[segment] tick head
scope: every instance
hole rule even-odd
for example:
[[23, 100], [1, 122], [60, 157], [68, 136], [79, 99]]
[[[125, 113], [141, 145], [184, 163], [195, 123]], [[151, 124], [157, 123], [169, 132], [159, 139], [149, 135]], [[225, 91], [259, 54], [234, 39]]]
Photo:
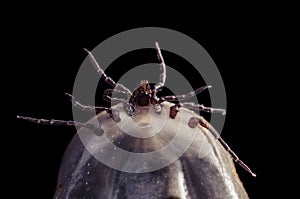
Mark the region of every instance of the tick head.
[[136, 89], [131, 97], [130, 101], [131, 103], [136, 105], [140, 107], [144, 107], [149, 105], [150, 104], [150, 100], [152, 97], [152, 91], [150, 87], [149, 82], [146, 80], [142, 80], [138, 88]]

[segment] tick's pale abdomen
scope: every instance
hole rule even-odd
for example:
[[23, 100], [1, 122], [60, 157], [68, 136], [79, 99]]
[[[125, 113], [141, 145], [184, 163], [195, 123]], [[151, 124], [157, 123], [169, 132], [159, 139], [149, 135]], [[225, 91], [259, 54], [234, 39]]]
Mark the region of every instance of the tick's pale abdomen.
[[[104, 132], [101, 136], [97, 135], [89, 129], [85, 128], [81, 128], [70, 143], [64, 157], [60, 170], [57, 190], [54, 198], [82, 198], [90, 199], [113, 198], [117, 199], [122, 198], [177, 198], [212, 198], [216, 199], [237, 198], [248, 198], [247, 194], [242, 185], [236, 173], [231, 157], [207, 130], [199, 125], [195, 128], [192, 128], [188, 125], [191, 117], [201, 117], [186, 108], [181, 108], [175, 119], [169, 118], [170, 107], [174, 104], [164, 102], [161, 114], [155, 116], [155, 111], [144, 109], [140, 114], [133, 117], [128, 117], [120, 103], [112, 108], [120, 112], [121, 121], [117, 123], [110, 117], [108, 113], [102, 112], [95, 118], [91, 119], [88, 123], [93, 123], [100, 122]], [[156, 151], [173, 142], [176, 134], [180, 139], [183, 144], [193, 135], [193, 141], [190, 146], [179, 158], [167, 166], [157, 170], [152, 170], [148, 168], [149, 172], [141, 172], [131, 173], [117, 170], [110, 167], [97, 160], [97, 154], [101, 154], [105, 153], [106, 146], [110, 143], [98, 142], [102, 135], [106, 136], [110, 142], [120, 149], [134, 153], [148, 153]], [[111, 162], [123, 161], [123, 169], [131, 168], [129, 164], [135, 164], [129, 156], [125, 160], [117, 156], [111, 155]], [[169, 159], [173, 154], [162, 154], [157, 155], [157, 159], [162, 158]], [[176, 143], [173, 153], [177, 153], [175, 148], [181, 147], [181, 143]], [[138, 134], [146, 134], [144, 137], [134, 136]], [[180, 131], [178, 135], [176, 129], [180, 127]], [[150, 167], [152, 165], [147, 163], [146, 167]], [[171, 149], [168, 153], [172, 153]]]

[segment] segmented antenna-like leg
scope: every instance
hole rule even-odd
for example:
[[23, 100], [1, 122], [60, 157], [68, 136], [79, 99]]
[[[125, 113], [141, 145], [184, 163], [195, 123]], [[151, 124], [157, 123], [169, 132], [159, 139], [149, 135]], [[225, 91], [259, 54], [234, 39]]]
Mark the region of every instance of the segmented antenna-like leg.
[[222, 113], [220, 114], [224, 115], [226, 114], [226, 110], [224, 109], [220, 109], [208, 107], [203, 106], [205, 105], [200, 104], [196, 104], [192, 102], [186, 102], [182, 103], [179, 103], [179, 106], [182, 107], [183, 107], [196, 110], [212, 113]]
[[196, 110], [201, 111], [212, 113], [221, 113], [223, 115], [227, 114], [225, 109], [219, 109], [208, 107], [206, 107], [200, 104], [196, 104], [192, 102], [184, 102], [182, 103], [178, 102], [174, 105], [170, 107], [170, 112], [169, 114], [170, 118], [174, 119], [176, 116], [178, 112], [180, 107], [183, 107]]
[[157, 51], [157, 55], [160, 62], [160, 68], [161, 72], [159, 82], [155, 84], [154, 89], [154, 94], [158, 93], [156, 92], [162, 89], [161, 88], [164, 86], [166, 78], [166, 67], [163, 56], [162, 56], [160, 48], [158, 42], [155, 42], [156, 49]]
[[[112, 89], [108, 89], [104, 90], [103, 96], [103, 100], [104, 98], [105, 100], [110, 102], [111, 100], [112, 99], [116, 99], [115, 101], [117, 102], [126, 101], [125, 99], [116, 98], [112, 98], [108, 96], [109, 95], [113, 93], [114, 92], [116, 92], [126, 94], [124, 91], [116, 89], [116, 88]], [[130, 99], [131, 98], [127, 98], [127, 101], [129, 101]]]
[[103, 99], [107, 101], [107, 102], [114, 103], [119, 103], [128, 104], [128, 100], [117, 98], [111, 97], [109, 96], [110, 92], [111, 91], [106, 91], [110, 89], [108, 89], [106, 90], [104, 90]]
[[74, 106], [84, 111], [94, 111], [98, 112], [105, 111], [109, 112], [110, 110], [110, 108], [104, 107], [94, 106], [84, 105], [82, 104], [77, 100], [72, 95], [68, 93], [65, 93], [65, 95], [69, 96], [71, 101]]
[[69, 96], [71, 100], [73, 105], [78, 108], [85, 111], [94, 111], [98, 112], [105, 111], [110, 114], [110, 117], [117, 122], [119, 122], [121, 120], [119, 116], [119, 112], [117, 110], [113, 110], [110, 108], [105, 107], [91, 106], [83, 105], [78, 101], [72, 95], [68, 93], [64, 93]]
[[122, 90], [127, 94], [128, 98], [129, 99], [132, 94], [130, 90], [123, 85], [121, 84], [115, 83], [114, 80], [107, 76], [104, 71], [103, 71], [99, 65], [91, 52], [84, 48], [85, 51], [87, 52], [92, 64], [100, 76], [101, 77], [103, 76], [105, 78], [105, 82], [111, 86], [118, 90]]
[[185, 100], [190, 98], [196, 95], [209, 88], [211, 88], [211, 87], [209, 84], [208, 86], [204, 86], [199, 88], [194, 91], [190, 92], [186, 94], [174, 96], [167, 96], [161, 97], [161, 100], [166, 101], [176, 101]]
[[92, 124], [79, 122], [73, 121], [56, 120], [52, 119], [48, 120], [49, 119], [40, 119], [29, 117], [21, 116], [17, 116], [17, 118], [21, 119], [35, 123], [43, 124], [58, 125], [76, 126], [83, 127], [90, 129], [94, 131], [99, 131], [103, 132], [103, 131], [99, 125]]
[[192, 117], [190, 120], [189, 125], [191, 128], [195, 128], [197, 126], [194, 124], [199, 124], [210, 131], [213, 136], [219, 141], [226, 151], [228, 151], [231, 156], [232, 156], [233, 160], [248, 172], [254, 177], [256, 177], [256, 174], [252, 172], [250, 168], [241, 160], [239, 158], [231, 149], [227, 144], [221, 137], [220, 135], [211, 124], [202, 117]]

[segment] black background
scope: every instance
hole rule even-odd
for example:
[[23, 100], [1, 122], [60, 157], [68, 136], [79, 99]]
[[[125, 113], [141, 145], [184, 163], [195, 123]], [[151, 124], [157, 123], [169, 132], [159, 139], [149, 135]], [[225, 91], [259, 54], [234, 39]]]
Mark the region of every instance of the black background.
[[[276, 83], [275, 69], [270, 62], [277, 57], [273, 53], [275, 47], [273, 34], [274, 30], [273, 24], [260, 20], [246, 19], [236, 20], [230, 19], [222, 21], [208, 22], [204, 20], [198, 20], [165, 21], [153, 20], [145, 22], [107, 22], [103, 19], [95, 20], [91, 23], [88, 19], [80, 20], [67, 17], [63, 18], [47, 18], [35, 16], [22, 19], [12, 29], [13, 34], [9, 36], [10, 48], [9, 66], [13, 71], [13, 81], [15, 86], [9, 98], [14, 101], [12, 119], [17, 115], [22, 115], [40, 118], [72, 120], [71, 104], [64, 93], [71, 92], [77, 71], [86, 55], [82, 48], [92, 49], [105, 39], [117, 33], [134, 28], [148, 26], [164, 27], [179, 31], [191, 37], [201, 44], [210, 55], [218, 67], [224, 81], [227, 97], [227, 113], [225, 126], [222, 133], [222, 137], [249, 167], [257, 174], [256, 179], [238, 166], [237, 171], [248, 193], [251, 198], [262, 198], [263, 194], [273, 192], [264, 185], [270, 183], [270, 178], [273, 174], [271, 158], [274, 148], [270, 147], [272, 134], [277, 134], [270, 127], [267, 118], [275, 113], [273, 104], [270, 100], [271, 96], [280, 88], [280, 84]], [[51, 198], [54, 194], [59, 167], [65, 149], [75, 133], [75, 128], [40, 125], [14, 119], [13, 127], [15, 131], [11, 132], [13, 142], [7, 141], [6, 151], [10, 152], [7, 161], [8, 166], [13, 169], [12, 183], [16, 183], [20, 194], [34, 198]], [[186, 78], [191, 80], [196, 88], [202, 84], [196, 85], [196, 81], [186, 73]], [[114, 70], [111, 76], [120, 77], [118, 70]]]

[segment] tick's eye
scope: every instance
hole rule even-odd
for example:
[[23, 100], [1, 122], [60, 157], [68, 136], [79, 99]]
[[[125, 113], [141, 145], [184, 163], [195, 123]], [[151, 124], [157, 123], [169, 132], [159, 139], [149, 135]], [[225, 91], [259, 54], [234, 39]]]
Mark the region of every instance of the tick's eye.
[[149, 103], [150, 96], [149, 95], [144, 93], [141, 93], [137, 95], [136, 98], [136, 102], [138, 105], [139, 106], [147, 106]]

